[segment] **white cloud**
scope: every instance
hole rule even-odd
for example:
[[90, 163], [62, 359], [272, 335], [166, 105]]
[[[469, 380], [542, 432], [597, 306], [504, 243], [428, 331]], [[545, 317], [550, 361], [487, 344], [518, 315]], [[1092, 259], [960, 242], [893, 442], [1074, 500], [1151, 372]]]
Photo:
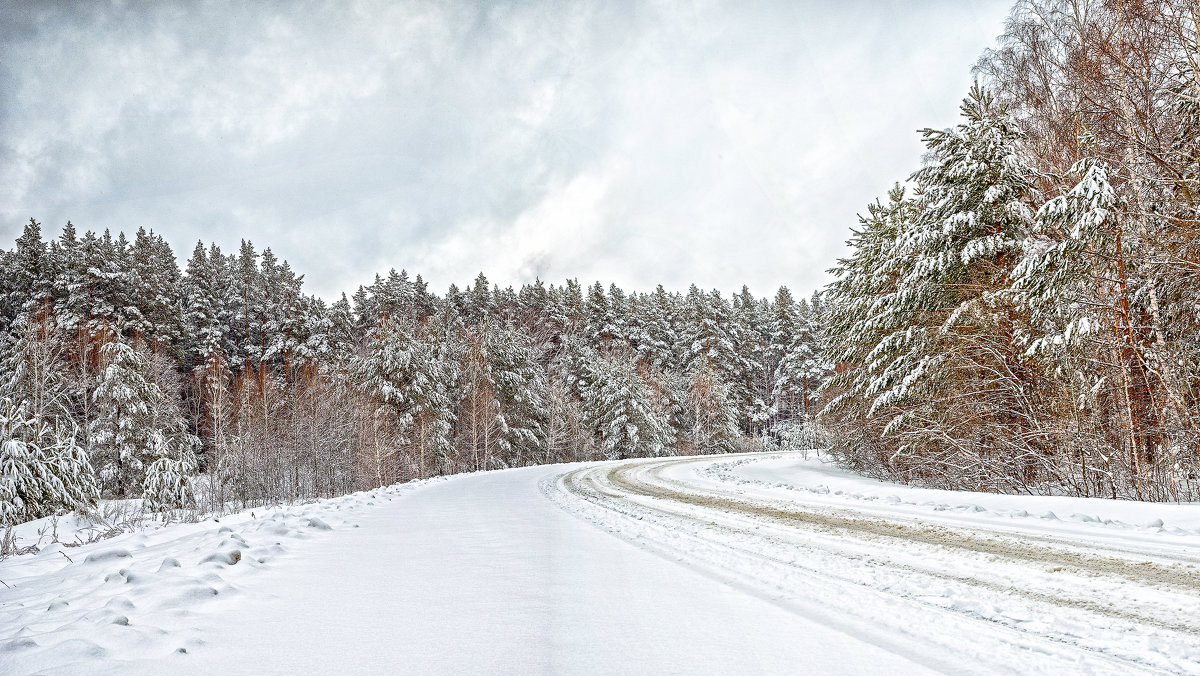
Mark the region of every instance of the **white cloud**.
[[761, 295], [784, 283], [805, 294], [820, 284], [865, 204], [915, 168], [921, 151], [915, 128], [951, 124], [974, 58], [1000, 29], [1009, 1], [912, 3], [576, 3], [402, 3], [362, 0], [304, 5], [160, 3], [128, 9], [106, 4], [0, 6], [0, 13], [16, 18], [0, 31], [0, 237], [10, 242], [30, 215], [54, 227], [70, 219], [84, 229], [155, 227], [186, 257], [197, 238], [216, 239], [228, 251], [244, 236], [290, 260], [312, 290], [329, 298], [392, 266], [423, 274], [437, 288], [469, 282], [480, 269], [501, 285], [576, 277], [636, 288], [703, 286], [735, 291], [744, 282]]

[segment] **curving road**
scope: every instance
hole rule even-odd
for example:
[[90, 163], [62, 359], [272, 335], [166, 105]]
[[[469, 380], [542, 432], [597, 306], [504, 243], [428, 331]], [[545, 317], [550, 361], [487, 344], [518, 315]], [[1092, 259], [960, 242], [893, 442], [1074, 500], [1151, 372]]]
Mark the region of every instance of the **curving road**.
[[641, 547], [765, 599], [782, 608], [939, 670], [999, 672], [1200, 673], [1200, 553], [1193, 538], [1172, 542], [1146, 536], [1106, 541], [1089, 533], [1048, 531], [1041, 523], [992, 525], [962, 519], [915, 516], [872, 503], [859, 506], [804, 499], [804, 493], [746, 489], [743, 482], [713, 480], [713, 463], [732, 465], [781, 457], [775, 453], [729, 461], [710, 457], [632, 461], [574, 469], [542, 487], [562, 507]]

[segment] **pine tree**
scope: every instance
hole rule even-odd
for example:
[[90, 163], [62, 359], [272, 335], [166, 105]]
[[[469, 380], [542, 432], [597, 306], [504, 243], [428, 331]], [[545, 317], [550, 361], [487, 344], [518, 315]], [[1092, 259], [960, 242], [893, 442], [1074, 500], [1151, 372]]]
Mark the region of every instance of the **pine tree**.
[[142, 489], [143, 498], [147, 507], [155, 511], [164, 512], [174, 509], [188, 507], [194, 503], [195, 498], [190, 479], [196, 474], [197, 464], [192, 449], [175, 447], [167, 436], [160, 430], [155, 430], [150, 437], [150, 451], [155, 458], [146, 469]]
[[473, 285], [466, 292], [462, 299], [464, 315], [464, 319], [471, 325], [479, 323], [494, 312], [495, 304], [489, 281], [482, 271], [475, 278]]
[[459, 428], [463, 446], [474, 467], [484, 469], [494, 465], [503, 466], [522, 464], [541, 453], [544, 383], [524, 339], [511, 329], [487, 321], [463, 331], [460, 355], [460, 381]]
[[[1098, 492], [1102, 485], [1115, 492], [1111, 476], [1120, 469], [1127, 473], [1138, 497], [1155, 497], [1147, 480], [1162, 446], [1160, 414], [1176, 410], [1187, 416], [1186, 406], [1155, 406], [1154, 400], [1169, 401], [1160, 384], [1167, 381], [1161, 372], [1153, 377], [1152, 370], [1170, 371], [1171, 364], [1160, 365], [1151, 348], [1153, 337], [1139, 318], [1150, 314], [1147, 308], [1140, 308], [1134, 290], [1138, 282], [1128, 237], [1129, 207], [1115, 194], [1105, 163], [1086, 159], [1073, 166], [1071, 174], [1081, 177], [1074, 187], [1043, 205], [1037, 213], [1037, 236], [1027, 241], [1024, 259], [1013, 272], [1013, 288], [1031, 313], [1032, 329], [1023, 337], [1030, 353], [1048, 361], [1061, 373], [1078, 374], [1074, 389], [1077, 400], [1102, 408], [1101, 399], [1121, 402], [1112, 413], [1123, 433], [1111, 442], [1127, 451], [1116, 458], [1094, 451], [1096, 441], [1077, 437], [1073, 443], [1083, 485]], [[1179, 482], [1177, 464], [1169, 463], [1163, 470], [1175, 476], [1166, 485]]]
[[10, 525], [50, 515], [61, 509], [74, 510], [94, 507], [99, 496], [95, 475], [86, 453], [76, 442], [76, 430], [59, 421], [53, 425], [7, 400], [0, 401], [0, 525]]
[[740, 293], [734, 296], [730, 321], [730, 334], [737, 360], [732, 366], [730, 377], [731, 389], [739, 408], [739, 420], [741, 428], [753, 434], [760, 433], [769, 422], [770, 414], [769, 400], [771, 387], [770, 378], [763, 364], [768, 350], [766, 321], [761, 312], [761, 307], [745, 284]]
[[[451, 413], [448, 392], [449, 370], [433, 345], [412, 336], [390, 317], [385, 316], [368, 337], [368, 350], [364, 356], [356, 359], [352, 368], [367, 395], [379, 405], [374, 415], [384, 417], [389, 427], [395, 430], [400, 448], [411, 450], [416, 466], [414, 474], [425, 477], [429, 461], [443, 462], [450, 454]], [[394, 470], [388, 465], [395, 460], [380, 456], [377, 477], [381, 483], [392, 480]]]
[[586, 420], [597, 436], [601, 452], [607, 460], [668, 455], [673, 452], [674, 434], [669, 423], [668, 404], [640, 374], [633, 360], [621, 353], [612, 353], [607, 356], [599, 356], [588, 366], [591, 372], [583, 403]]
[[11, 287], [6, 304], [6, 312], [11, 321], [22, 313], [36, 317], [43, 316], [49, 312], [52, 296], [53, 280], [49, 249], [46, 243], [42, 240], [40, 223], [31, 218], [23, 233], [16, 241], [16, 246], [12, 253], [11, 268]]
[[795, 305], [786, 287], [782, 287], [776, 299], [772, 323], [772, 345], [775, 361], [772, 389], [774, 416], [778, 422], [796, 421], [802, 426], [808, 422], [810, 403], [829, 369], [820, 340], [822, 333], [818, 324], [818, 315], [814, 305], [803, 301]]
[[6, 376], [0, 383], [0, 394], [11, 399], [29, 415], [40, 420], [72, 419], [73, 409], [70, 393], [70, 384], [66, 376], [66, 349], [52, 314], [39, 318], [23, 312], [11, 328], [13, 334], [9, 338], [13, 343], [4, 351], [5, 357], [0, 363], [0, 374]]
[[99, 467], [99, 474], [105, 494], [117, 497], [131, 497], [135, 486], [140, 486], [144, 478], [146, 466], [154, 460], [152, 438], [155, 432], [153, 417], [162, 395], [160, 390], [148, 379], [150, 366], [145, 357], [124, 343], [111, 342], [102, 347], [101, 354], [105, 364], [99, 383], [92, 396], [96, 407], [96, 418], [89, 428], [89, 445], [93, 460]]
[[586, 336], [590, 343], [598, 349], [613, 349], [621, 347], [624, 343], [624, 332], [610, 298], [605, 292], [603, 285], [598, 281], [589, 287], [586, 306], [587, 317]]

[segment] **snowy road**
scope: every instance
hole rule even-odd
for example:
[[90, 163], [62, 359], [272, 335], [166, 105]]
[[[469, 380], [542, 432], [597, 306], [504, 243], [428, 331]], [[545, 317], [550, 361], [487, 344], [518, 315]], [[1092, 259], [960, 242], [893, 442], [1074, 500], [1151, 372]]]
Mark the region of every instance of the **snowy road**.
[[1055, 515], [1031, 517], [1027, 511], [904, 500], [938, 494], [1010, 505], [1099, 506], [1131, 516], [1165, 511], [1193, 525], [1200, 507], [1134, 504], [1064, 498], [1028, 498], [907, 489], [831, 472], [845, 483], [883, 488], [880, 495], [865, 495], [804, 482], [826, 470], [819, 463], [776, 454], [728, 461], [693, 459], [640, 461], [574, 470], [558, 482], [563, 494], [583, 497], [593, 509], [560, 499], [562, 504], [627, 540], [766, 599], [794, 613], [896, 652], [932, 668], [951, 672], [1200, 673], [1200, 541], [1195, 530], [1168, 533], [1157, 519], [1150, 528], [1076, 513], [1064, 523]]
[[[309, 505], [128, 535], [57, 554], [54, 548], [0, 563], [0, 635], [0, 672], [465, 673], [1200, 673], [1200, 507], [922, 491], [861, 479], [800, 456], [779, 454], [633, 461], [488, 472], [375, 491]], [[1063, 518], [1037, 515], [1054, 507]]]

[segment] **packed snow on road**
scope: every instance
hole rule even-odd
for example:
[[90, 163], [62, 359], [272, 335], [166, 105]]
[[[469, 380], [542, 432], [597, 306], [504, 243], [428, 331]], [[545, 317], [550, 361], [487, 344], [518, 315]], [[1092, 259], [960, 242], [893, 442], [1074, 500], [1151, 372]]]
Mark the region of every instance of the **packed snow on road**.
[[814, 454], [778, 453], [554, 465], [469, 474], [402, 485], [326, 500], [132, 532], [80, 546], [67, 546], [84, 523], [68, 520], [31, 522], [13, 530], [18, 546], [40, 549], [0, 563], [0, 673], [294, 673], [298, 672], [545, 673], [1200, 673], [1200, 506], [954, 492], [897, 486], [846, 473]]

